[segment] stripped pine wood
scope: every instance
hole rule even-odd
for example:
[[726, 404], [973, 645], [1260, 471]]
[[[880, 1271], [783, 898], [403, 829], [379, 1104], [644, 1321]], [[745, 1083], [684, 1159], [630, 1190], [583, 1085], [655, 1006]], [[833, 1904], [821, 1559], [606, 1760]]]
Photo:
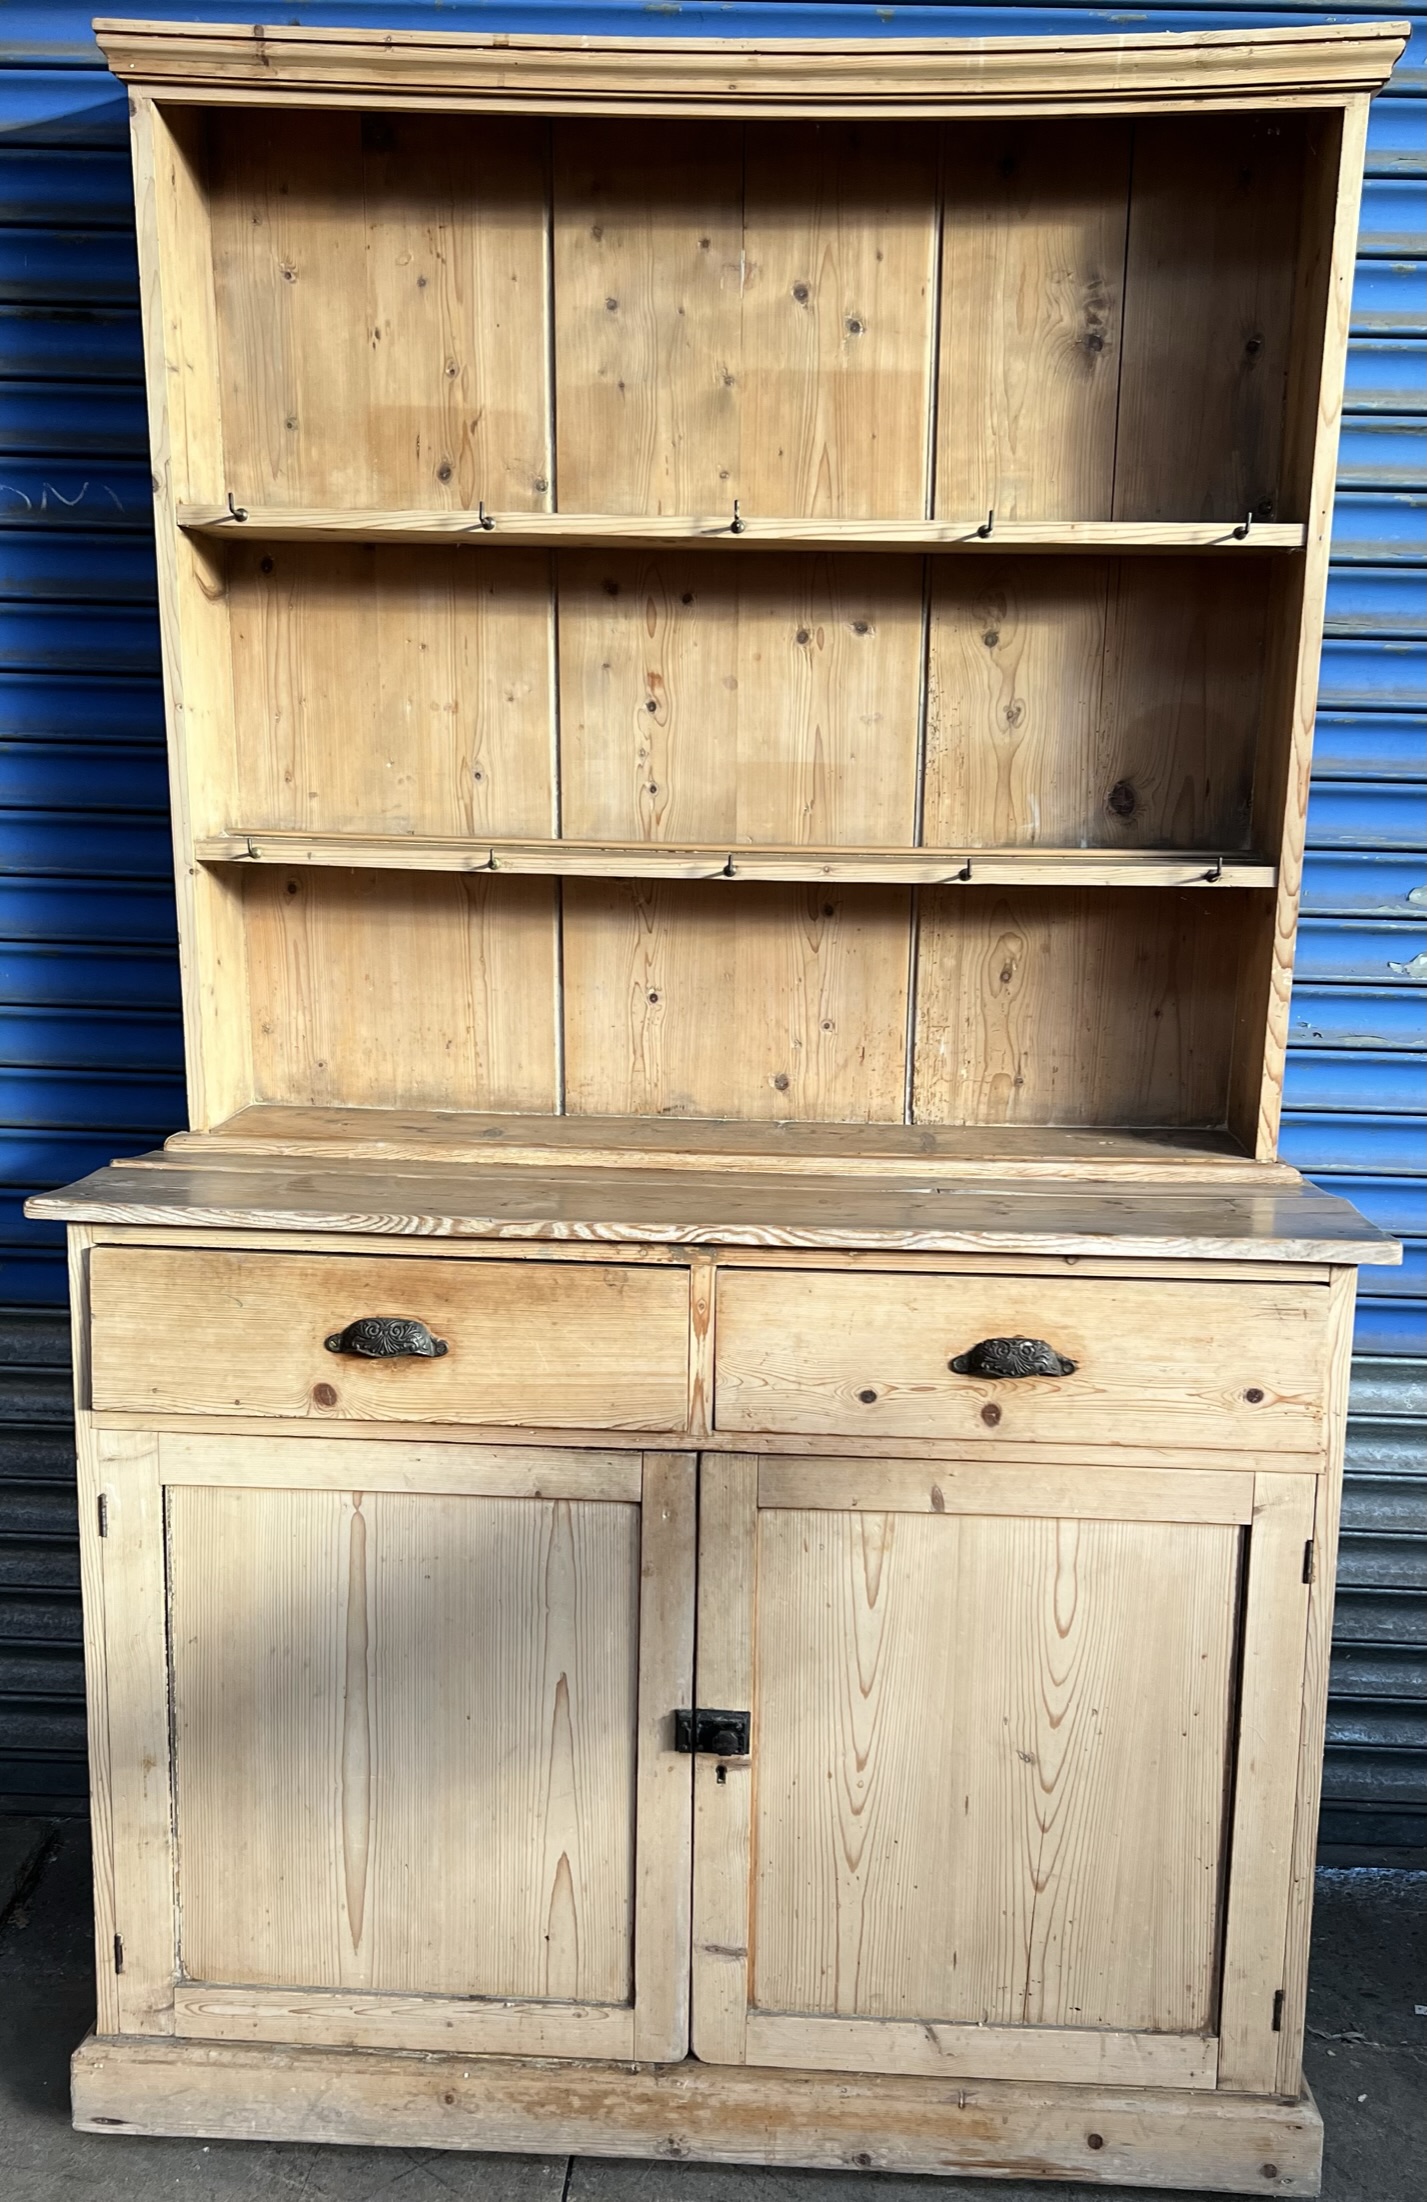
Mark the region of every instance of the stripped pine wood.
[[560, 503], [569, 509], [657, 515], [703, 510], [729, 513], [739, 492], [743, 162], [741, 133], [692, 133], [678, 125], [642, 124], [636, 141], [614, 137], [605, 127], [569, 122], [554, 126], [554, 296]]
[[1112, 511], [1125, 239], [1129, 197], [1131, 128], [1119, 120], [1053, 124], [985, 124], [946, 132], [936, 512], [995, 512], [997, 533], [1007, 524], [1108, 518]]
[[214, 248], [223, 404], [234, 490], [278, 503], [393, 503], [451, 509], [486, 503], [534, 510], [550, 504], [545, 267], [545, 132], [538, 123], [322, 114], [223, 115], [210, 119]]
[[[700, 1755], [695, 1758], [692, 1910], [691, 2049], [702, 2062], [724, 2065], [743, 2063], [751, 1978], [749, 1882], [753, 1867], [754, 1762], [750, 1760], [719, 1761]], [[757, 1494], [758, 1462], [752, 1454], [703, 1459], [700, 1470], [698, 1626], [695, 1703], [711, 1707], [752, 1708], [755, 1683], [755, 1610], [759, 1524]]]
[[640, 1547], [639, 1662], [634, 1920], [634, 2025], [630, 2055], [641, 2062], [676, 2061], [688, 2053], [690, 2033], [692, 1818], [692, 1768], [686, 1756], [673, 1750], [671, 1706], [694, 1703], [697, 1460], [693, 1454], [644, 1455]]
[[1262, 565], [1252, 575], [1177, 563], [993, 560], [978, 566], [942, 563], [933, 574], [924, 838], [929, 842], [992, 848], [1018, 844], [1240, 850], [1249, 846], [1250, 798], [1261, 717], [1266, 600]]
[[[195, 849], [202, 864], [308, 864], [319, 868], [513, 874], [521, 876], [703, 880], [710, 882], [811, 881], [893, 885], [941, 884], [1164, 887], [1274, 887], [1276, 868], [1257, 856], [1224, 856], [1216, 851], [1117, 849], [1090, 852], [1066, 848], [1002, 850], [790, 847], [718, 844], [693, 847], [646, 842], [614, 844], [555, 839], [531, 843], [488, 839], [436, 840], [405, 835], [373, 839], [351, 834], [314, 834], [257, 828], [203, 837]], [[808, 776], [814, 799], [830, 790], [815, 750]], [[655, 799], [668, 792], [667, 780], [634, 791]], [[640, 735], [635, 735], [640, 771], [651, 769]]]
[[1200, 2035], [1047, 2027], [1033, 2030], [985, 2025], [810, 2017], [754, 2012], [747, 2021], [748, 2063], [772, 2067], [867, 2073], [896, 2073], [984, 2080], [1018, 2079], [1033, 2073], [1045, 2084], [1168, 2086], [1213, 2090], [1217, 2043]]
[[203, 2043], [105, 2041], [89, 2036], [74, 2059], [75, 2121], [82, 2131], [162, 2132], [249, 2140], [256, 2134], [302, 2141], [622, 2156], [813, 2167], [836, 2172], [848, 2167], [910, 2173], [1020, 2176], [1028, 2160], [1042, 2173], [1097, 2184], [1209, 2184], [1214, 2191], [1262, 2192], [1264, 2162], [1274, 2162], [1279, 2194], [1313, 2197], [1321, 2184], [1322, 2120], [1308, 2092], [1292, 2103], [1170, 2089], [1055, 2087], [1041, 2083], [907, 2079], [684, 2064], [622, 2071], [613, 2085], [608, 2066], [373, 2053], [359, 2060], [324, 2050], [233, 2047], [218, 2057]]
[[[102, 1540], [107, 1524], [107, 1500], [98, 1455], [98, 1434], [92, 1416], [79, 1405], [75, 1421], [80, 1586], [83, 1612], [85, 1692], [95, 1945], [96, 2028], [112, 2035], [120, 2030], [118, 1979], [114, 1962], [116, 1928], [113, 1806], [109, 1753], [107, 1637]], [[67, 1235], [77, 1399], [87, 1404], [88, 1318], [87, 1270], [90, 1232], [80, 1226]]]
[[592, 554], [560, 560], [560, 621], [562, 828], [571, 839], [835, 845], [866, 842], [909, 846], [915, 840], [917, 726], [922, 659], [922, 580], [918, 566], [857, 558], [742, 561], [735, 567], [695, 556], [631, 559]]
[[211, 1162], [270, 1170], [284, 1156], [476, 1162], [593, 1168], [613, 1166], [783, 1172], [836, 1171], [854, 1176], [1003, 1175], [1011, 1162], [1020, 1174], [1066, 1180], [1124, 1175], [1158, 1184], [1251, 1182], [1279, 1188], [1298, 1180], [1287, 1164], [1250, 1162], [1225, 1135], [1190, 1131], [1175, 1136], [1093, 1129], [1052, 1132], [917, 1125], [842, 1126], [724, 1119], [704, 1121], [694, 1131], [677, 1120], [631, 1117], [546, 1118], [466, 1112], [304, 1108], [269, 1104], [240, 1112], [212, 1134], [175, 1133], [159, 1155], [123, 1158], [125, 1168], [172, 1167], [174, 1158], [204, 1156]]
[[791, 1172], [773, 1189], [766, 1174], [655, 1168], [553, 1170], [535, 1186], [521, 1169], [469, 1171], [416, 1162], [367, 1171], [336, 1159], [325, 1168], [274, 1165], [227, 1169], [180, 1157], [148, 1169], [114, 1166], [55, 1194], [30, 1196], [26, 1212], [37, 1219], [137, 1226], [144, 1234], [167, 1229], [320, 1234], [483, 1241], [537, 1259], [546, 1244], [625, 1250], [704, 1245], [900, 1255], [1023, 1256], [1054, 1263], [1070, 1258], [1305, 1264], [1399, 1264], [1401, 1247], [1341, 1200], [1286, 1176], [1275, 1185], [1258, 1182], [1128, 1188], [1112, 1178], [1082, 1178], [1053, 1189], [1035, 1177], [1020, 1182], [1013, 1169], [948, 1186]]
[[958, 1464], [926, 1466], [889, 1458], [880, 1452], [868, 1459], [760, 1457], [758, 1506], [809, 1511], [976, 1515], [1200, 1523], [1246, 1523], [1253, 1517], [1253, 1477], [1241, 1471], [1181, 1465], [1166, 1473], [1127, 1465], [1102, 1468], [1088, 1478], [1080, 1468], [1005, 1471]]
[[958, 553], [983, 558], [1008, 550], [1018, 553], [1213, 552], [1241, 558], [1303, 549], [1307, 531], [1301, 523], [1256, 523], [1248, 530], [1229, 516], [1218, 521], [1003, 521], [999, 515], [988, 537], [984, 513], [937, 519], [858, 520], [740, 514], [737, 532], [729, 507], [700, 513], [582, 512], [566, 505], [558, 512], [436, 510], [347, 507], [323, 509], [253, 503], [238, 518], [228, 505], [186, 501], [177, 507], [178, 525], [190, 533], [232, 542], [244, 538], [302, 543], [458, 543], [464, 548], [663, 549], [708, 548], [756, 555], [759, 550]]
[[209, 208], [206, 202], [202, 135], [192, 116], [166, 120], [146, 98], [132, 105], [131, 134], [155, 514], [155, 542], [168, 755], [175, 836], [175, 873], [189, 1115], [199, 1128], [220, 1120], [252, 1096], [251, 1051], [245, 1018], [232, 1012], [247, 990], [241, 906], [229, 883], [199, 871], [187, 859], [190, 837], [225, 825], [231, 815], [231, 753], [227, 735], [227, 700], [231, 693], [230, 642], [221, 566], [209, 546], [176, 535], [173, 515], [178, 501], [218, 493], [224, 474], [224, 436], [217, 398], [218, 350]]
[[615, 1113], [843, 1121], [901, 1117], [907, 990], [906, 896], [895, 891], [750, 886], [735, 898], [712, 904], [693, 887], [659, 884], [621, 886], [571, 880], [564, 890], [563, 966], [565, 990], [566, 1106], [571, 1115]]
[[[939, 1437], [963, 1445], [996, 1436], [1096, 1442], [1111, 1416], [1117, 1439], [1152, 1444], [1176, 1437], [1197, 1451], [1221, 1444], [1301, 1451], [1323, 1443], [1323, 1354], [1328, 1308], [1322, 1289], [1178, 1282], [1140, 1286], [1103, 1279], [809, 1274], [792, 1281], [783, 1272], [739, 1268], [720, 1280], [714, 1422], [725, 1433], [773, 1430], [863, 1435], [873, 1448], [896, 1436]], [[958, 1372], [951, 1363], [986, 1338], [1041, 1339], [1075, 1367], [1062, 1376], [1011, 1380]]]
[[[687, 1414], [687, 1284], [677, 1270], [632, 1265], [452, 1264], [387, 1259], [105, 1247], [93, 1254], [95, 1407], [385, 1419], [562, 1423], [581, 1427], [682, 1428]], [[443, 1356], [380, 1361], [326, 1350], [325, 1339], [362, 1317], [396, 1313], [420, 1320], [448, 1346]], [[182, 1336], [186, 1350], [176, 1356], [169, 1341]]]
[[1148, 901], [1106, 889], [973, 889], [925, 889], [921, 891], [913, 1112], [916, 1122], [1220, 1126], [1226, 1117], [1236, 1005], [1235, 943], [1250, 897], [1238, 890], [1207, 899], [1189, 890], [1165, 890]]
[[1301, 2089], [1310, 1935], [1314, 1894], [1318, 1820], [1323, 1778], [1324, 1739], [1332, 1653], [1332, 1636], [1342, 1490], [1342, 1469], [1352, 1363], [1352, 1340], [1356, 1277], [1352, 1270], [1337, 1270], [1331, 1285], [1327, 1366], [1330, 1424], [1328, 1453], [1315, 1495], [1312, 1557], [1307, 1569], [1310, 1578], [1290, 1891], [1275, 2091], [1283, 2097]]
[[1302, 517], [1286, 505], [1281, 478], [1283, 410], [1301, 182], [1302, 135], [1294, 117], [1142, 118], [1137, 125], [1125, 284], [1123, 354], [1113, 516], [1126, 519], [1195, 518], [1228, 510], [1265, 519]]
[[1119, 33], [1063, 38], [702, 40], [531, 35], [155, 24], [100, 18], [103, 49], [115, 72], [211, 102], [226, 92], [267, 102], [380, 90], [388, 104], [438, 105], [439, 95], [486, 108], [638, 114], [779, 112], [894, 112], [981, 111], [998, 100], [1053, 114], [1107, 100], [1120, 107], [1180, 98], [1201, 107], [1217, 97], [1259, 106], [1284, 97], [1379, 89], [1400, 51], [1408, 26], [1391, 22], [1173, 34]]
[[170, 1494], [175, 1783], [185, 1976], [201, 1981], [538, 1998], [569, 2004], [630, 2002], [638, 1512], [629, 1506], [398, 1493], [175, 1489]]
[[921, 517], [930, 510], [927, 457], [937, 220], [938, 145], [935, 132], [884, 123], [790, 127], [752, 124], [746, 132], [741, 393], [744, 409], [741, 496], [751, 510], [856, 518]]
[[398, 2046], [437, 2054], [629, 2059], [634, 2036], [634, 2012], [629, 2004], [556, 2002], [552, 2000], [379, 1993], [216, 1986], [206, 1983], [181, 1985], [175, 1994], [178, 2031], [197, 2042], [298, 2044], [369, 2050]]
[[101, 2002], [116, 2012], [118, 2032], [160, 2036], [174, 2032], [176, 1858], [171, 1814], [164, 1500], [159, 1478], [157, 1439], [147, 1432], [105, 1432], [95, 1438], [93, 1469], [105, 1502], [103, 1573], [103, 1651], [109, 1818], [112, 1837], [114, 1940], [108, 1953], [114, 1988]]
[[227, 824], [372, 836], [550, 834], [556, 827], [549, 559], [535, 551], [481, 564], [463, 559], [456, 549], [274, 548], [240, 539], [229, 546], [227, 572], [233, 653], [234, 798]]
[[552, 1109], [557, 1101], [555, 891], [545, 883], [435, 875], [254, 869], [241, 880], [251, 991], [255, 1098], [286, 1102], [448, 1107], [479, 1098], [494, 1107]]
[[[784, 2050], [795, 2052], [797, 2018], [892, 2020], [877, 2055], [865, 2023], [824, 2053], [850, 2069], [958, 2069], [958, 2049], [984, 2076], [1124, 2077], [1145, 2047], [1095, 2038], [1069, 2042], [992, 2043], [993, 2072], [955, 2027], [1104, 2028], [1165, 2036], [1166, 2084], [1213, 2084], [1202, 2035], [1211, 2030], [1230, 1700], [1238, 1530], [1228, 1525], [1008, 1520], [778, 1509], [760, 1514], [757, 1595], [758, 1782], [752, 1891], [753, 2005], [786, 2016]], [[942, 1748], [926, 1750], [926, 1720], [935, 1707]], [[953, 2037], [930, 2046], [923, 2028], [942, 2021]]]
[[1269, 2093], [1276, 2087], [1288, 1927], [1293, 1890], [1294, 1807], [1303, 1707], [1311, 1561], [1308, 1548], [1314, 1535], [1317, 1478], [1275, 1476], [1256, 1487], [1242, 1630], [1238, 1771], [1231, 1839], [1234, 1864], [1228, 1890], [1222, 1963], [1220, 2085], [1247, 2093]]
[[162, 1483], [199, 1487], [251, 1487], [256, 1459], [264, 1477], [292, 1490], [427, 1492], [449, 1495], [640, 1503], [641, 1471], [638, 1453], [408, 1440], [399, 1444], [333, 1443], [321, 1437], [266, 1436], [261, 1452], [181, 1429], [158, 1436]]

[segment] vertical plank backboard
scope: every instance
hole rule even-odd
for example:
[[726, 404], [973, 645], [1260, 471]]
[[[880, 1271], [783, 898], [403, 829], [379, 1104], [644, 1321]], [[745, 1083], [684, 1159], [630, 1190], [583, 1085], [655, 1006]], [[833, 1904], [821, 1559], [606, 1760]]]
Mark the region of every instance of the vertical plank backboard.
[[636, 136], [608, 124], [561, 120], [554, 124], [554, 276], [559, 498], [565, 511], [684, 513], [729, 511], [738, 492], [743, 409], [740, 388], [743, 257], [743, 130], [644, 120]]
[[957, 125], [946, 130], [936, 513], [949, 520], [995, 512], [1004, 520], [1108, 519], [1112, 512], [1131, 125], [1118, 119]]
[[914, 123], [824, 123], [811, 126], [775, 122], [747, 126], [744, 195], [744, 279], [741, 390], [743, 410], [741, 492], [749, 510], [796, 516], [920, 518], [928, 508], [928, 416], [932, 398], [937, 231], [938, 146], [936, 129]]
[[571, 1114], [668, 1115], [810, 1121], [901, 1121], [906, 1034], [908, 896], [898, 888], [744, 885], [576, 880], [566, 882], [563, 897], [566, 1106]]
[[1123, 351], [1113, 518], [1131, 520], [1301, 518], [1287, 508], [1282, 477], [1284, 415], [1301, 186], [1302, 139], [1297, 117], [1237, 114], [1137, 118], [1125, 283]]
[[556, 1106], [556, 972], [555, 889], [547, 880], [479, 875], [253, 867], [242, 878], [251, 975], [255, 1082], [260, 1099], [309, 1105], [549, 1111]]
[[250, 827], [330, 833], [429, 835], [439, 838], [547, 836], [556, 829], [554, 707], [551, 679], [551, 562], [543, 552], [518, 550], [477, 557], [454, 546], [309, 545], [236, 541], [227, 552], [239, 790], [232, 817]]
[[177, 1913], [171, 1785], [164, 1503], [157, 1437], [144, 1431], [104, 1431], [97, 1436], [93, 1469], [106, 1502], [107, 1530], [102, 1553], [107, 1760], [112, 1838], [117, 2027], [123, 2033], [173, 2033]]
[[916, 812], [916, 761], [922, 654], [922, 579], [919, 561], [848, 556], [752, 557], [670, 552], [644, 555], [566, 554], [559, 561], [562, 820], [571, 839], [822, 846], [911, 845]]

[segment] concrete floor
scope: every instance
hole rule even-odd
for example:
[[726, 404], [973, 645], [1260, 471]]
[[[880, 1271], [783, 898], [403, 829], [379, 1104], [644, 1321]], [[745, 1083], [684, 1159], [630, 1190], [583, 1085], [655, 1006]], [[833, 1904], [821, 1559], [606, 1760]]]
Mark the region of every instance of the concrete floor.
[[[568, 2159], [471, 2156], [431, 2151], [350, 2149], [292, 2144], [204, 2143], [74, 2134], [69, 2123], [67, 2059], [93, 2015], [86, 1841], [79, 1826], [0, 1822], [0, 2202], [268, 2202], [376, 2202], [450, 2202], [757, 2202], [1076, 2202], [1076, 2198], [1126, 2196], [1128, 2190], [1048, 2183], [941, 2180]], [[1427, 2147], [1427, 1874], [1339, 1870], [1319, 1877], [1307, 2071], [1328, 2127], [1323, 2202], [1421, 2202]]]

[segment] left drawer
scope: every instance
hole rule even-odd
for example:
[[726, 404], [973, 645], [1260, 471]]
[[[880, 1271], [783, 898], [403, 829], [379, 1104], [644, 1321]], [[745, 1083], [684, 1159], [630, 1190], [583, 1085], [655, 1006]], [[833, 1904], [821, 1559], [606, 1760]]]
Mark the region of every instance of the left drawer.
[[[688, 1417], [688, 1287], [681, 1268], [585, 1262], [413, 1259], [294, 1252], [100, 1246], [91, 1254], [92, 1393], [95, 1410], [486, 1424], [543, 1428], [682, 1430]], [[373, 1316], [421, 1326], [445, 1351], [370, 1358], [326, 1343]]]

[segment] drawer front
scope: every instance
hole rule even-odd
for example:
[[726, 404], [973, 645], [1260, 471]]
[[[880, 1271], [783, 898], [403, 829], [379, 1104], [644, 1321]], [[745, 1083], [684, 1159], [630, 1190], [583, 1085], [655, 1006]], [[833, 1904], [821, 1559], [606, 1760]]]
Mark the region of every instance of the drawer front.
[[[1312, 1453], [1324, 1440], [1326, 1288], [1305, 1285], [1021, 1276], [992, 1277], [736, 1270], [720, 1277], [716, 1323], [715, 1427], [724, 1432], [804, 1433], [929, 1439], [1255, 1448]], [[1011, 1377], [957, 1372], [948, 1365], [987, 1339], [1027, 1337], [1044, 1342], [1075, 1367], [1070, 1374]]]
[[[688, 1418], [688, 1285], [682, 1269], [619, 1264], [419, 1259], [99, 1246], [92, 1255], [93, 1399], [98, 1410], [370, 1419], [577, 1428], [682, 1429]], [[369, 1315], [419, 1320], [447, 1349], [438, 1356], [370, 1360], [328, 1350], [324, 1341]]]

